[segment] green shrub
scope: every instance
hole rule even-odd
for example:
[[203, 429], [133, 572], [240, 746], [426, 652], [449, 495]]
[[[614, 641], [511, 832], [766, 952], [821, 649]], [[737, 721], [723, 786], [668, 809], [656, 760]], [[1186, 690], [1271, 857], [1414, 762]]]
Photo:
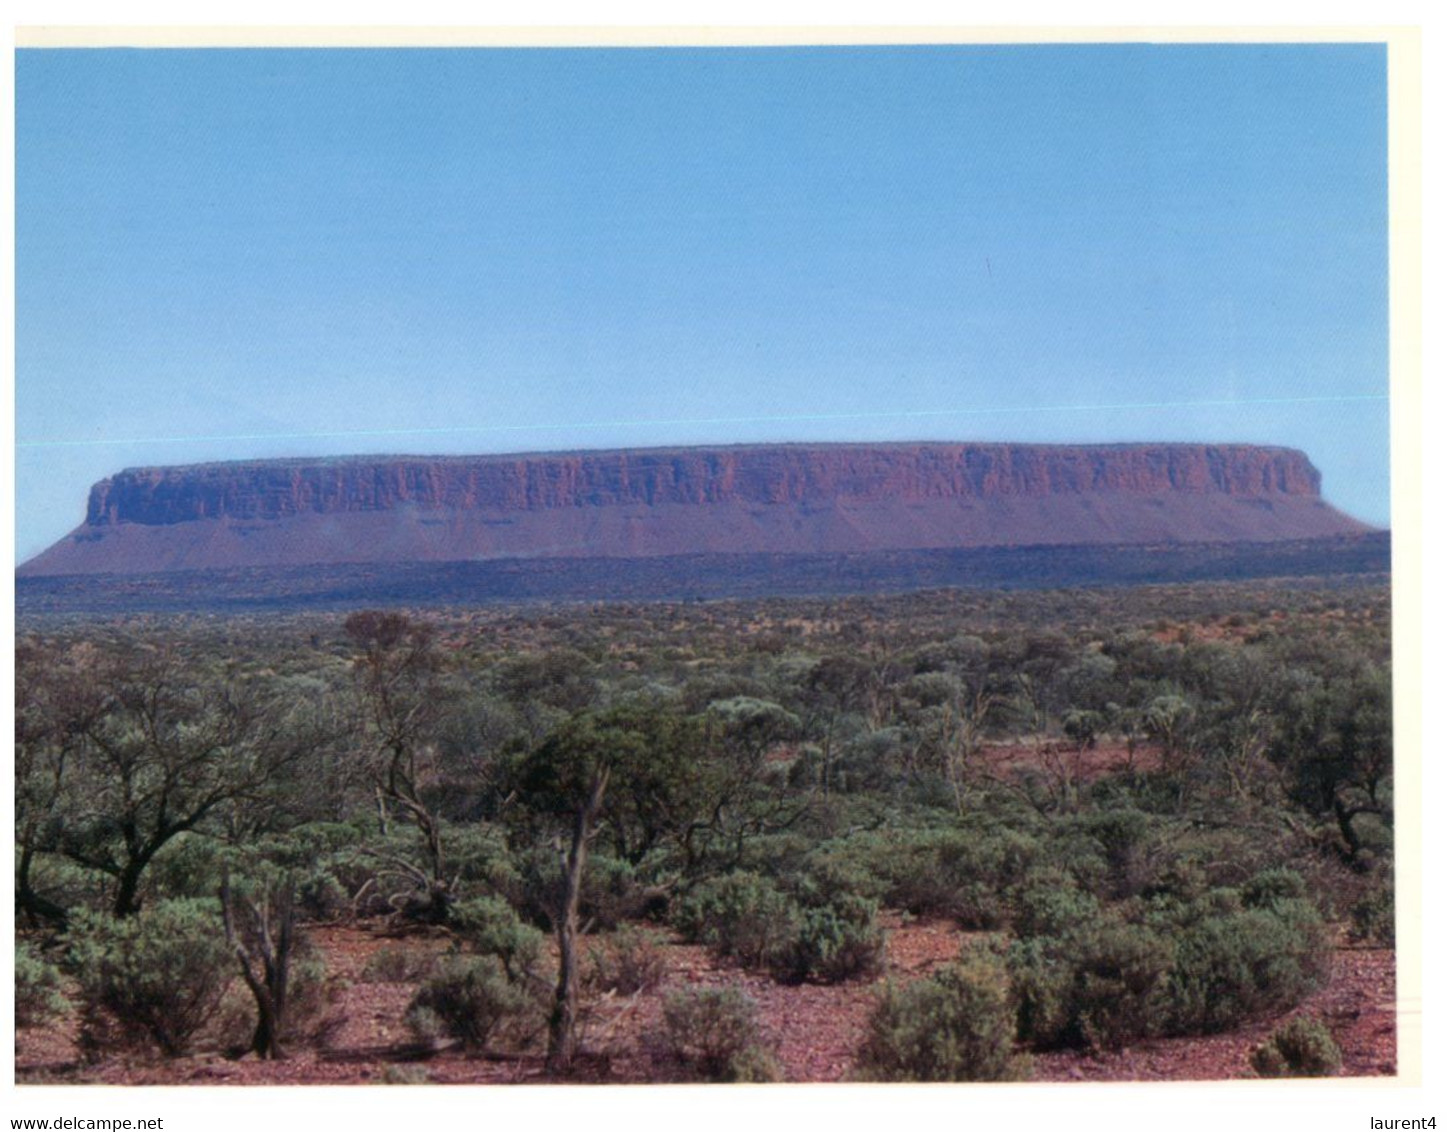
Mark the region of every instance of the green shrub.
[[852, 979], [873, 977], [883, 969], [885, 958], [885, 935], [876, 922], [876, 904], [863, 898], [840, 895], [829, 904], [803, 910], [797, 933], [792, 941], [775, 951], [772, 966], [781, 977], [801, 981], [812, 979], [827, 983], [836, 983]]
[[[415, 830], [400, 824], [384, 835], [373, 832], [364, 837], [355, 833], [356, 843], [327, 854], [297, 862], [298, 855], [288, 847], [277, 845], [272, 857], [285, 867], [297, 867], [303, 875], [314, 874], [308, 881], [299, 884], [309, 901], [315, 895], [319, 904], [317, 918], [337, 918], [354, 915], [362, 918], [419, 913], [421, 904], [430, 904], [432, 895], [426, 884], [420, 884], [411, 870], [399, 870], [392, 862], [407, 862], [419, 870], [423, 867], [419, 851], [420, 841]], [[345, 907], [327, 910], [341, 893]], [[302, 906], [309, 916], [314, 913], [304, 902]]]
[[598, 989], [629, 995], [656, 987], [663, 981], [667, 970], [666, 956], [653, 934], [626, 924], [613, 933], [612, 938], [594, 948], [590, 952], [594, 967], [593, 980]]
[[1022, 1040], [1043, 1047], [1065, 1044], [1072, 1033], [1071, 992], [1074, 969], [1060, 956], [1061, 944], [1046, 937], [1036, 936], [1018, 940], [1011, 944], [1007, 959], [1011, 1000], [1014, 1006], [1016, 1035]]
[[1201, 862], [1189, 857], [1176, 857], [1162, 868], [1151, 886], [1142, 894], [1153, 901], [1167, 899], [1183, 903], [1190, 903], [1200, 899], [1209, 889], [1207, 874]]
[[1099, 845], [1107, 870], [1105, 895], [1113, 899], [1124, 899], [1139, 894], [1153, 879], [1149, 848], [1152, 821], [1145, 813], [1135, 809], [1112, 809], [1086, 817], [1080, 820], [1081, 828]]
[[717, 878], [711, 878], [698, 885], [680, 901], [675, 911], [675, 925], [688, 940], [705, 944], [724, 957], [734, 958], [747, 966], [764, 966], [797, 935], [801, 910], [770, 879], [752, 873], [736, 872]]
[[444, 956], [408, 1005], [406, 1021], [420, 1041], [436, 1042], [444, 1038], [456, 1039], [469, 1049], [482, 1049], [504, 1023], [522, 1020], [536, 1009], [536, 1000], [509, 978], [500, 959], [494, 956], [478, 957]]
[[580, 913], [599, 930], [612, 930], [627, 921], [637, 919], [644, 915], [649, 897], [644, 884], [638, 874], [638, 867], [628, 861], [610, 854], [594, 852], [587, 856]]
[[1032, 874], [1014, 894], [1012, 924], [1015, 934], [1020, 937], [1059, 936], [1078, 924], [1099, 918], [1101, 905], [1092, 894], [1080, 888], [1068, 873]]
[[731, 838], [719, 847], [734, 864], [730, 866], [737, 871], [777, 877], [798, 873], [816, 844], [812, 839], [798, 832], [768, 833], [746, 838], [740, 846]]
[[449, 867], [468, 888], [484, 888], [510, 896], [520, 890], [522, 881], [505, 833], [499, 826], [486, 822], [460, 824], [448, 823], [445, 830]]
[[1051, 871], [1068, 875], [1078, 887], [1100, 897], [1109, 897], [1112, 890], [1112, 870], [1100, 841], [1088, 833], [1078, 822], [1064, 821], [1051, 826], [1041, 852], [1041, 860]]
[[295, 905], [299, 914], [307, 920], [324, 922], [342, 920], [351, 916], [353, 904], [341, 882], [325, 864], [317, 864], [304, 870], [297, 876], [294, 895]]
[[1330, 956], [1323, 926], [1314, 909], [1303, 901], [1287, 898], [1268, 909], [1259, 907], [1205, 918], [1181, 932], [1176, 938], [1176, 959], [1165, 988], [1169, 1032], [1177, 1034], [1210, 1033], [1231, 1029], [1262, 1013], [1293, 1007], [1320, 983]]
[[1103, 916], [1083, 921], [1060, 937], [1033, 936], [1019, 941], [1010, 950], [1011, 994], [1015, 1004], [1018, 1037], [1042, 1048], [1066, 1046], [1094, 1049], [1115, 1049], [1158, 1028], [1161, 1020], [1161, 995], [1171, 960], [1171, 946], [1147, 928]]
[[186, 1053], [196, 1035], [217, 1010], [233, 974], [235, 959], [227, 947], [214, 900], [177, 900], [158, 904], [128, 918], [116, 919], [93, 913], [78, 913], [71, 926], [67, 961], [80, 985], [85, 1011], [83, 1039], [91, 1048], [151, 1043], [169, 1057]]
[[[314, 921], [335, 921], [348, 918], [355, 912], [350, 892], [361, 888], [369, 877], [375, 876], [357, 855], [355, 848], [364, 841], [363, 831], [351, 824], [318, 822], [298, 826], [282, 834], [276, 834], [263, 839], [256, 846], [254, 854], [293, 877], [295, 907], [303, 918]], [[375, 882], [368, 891], [376, 889]]]
[[1268, 1040], [1255, 1048], [1251, 1055], [1251, 1065], [1260, 1077], [1320, 1077], [1333, 1075], [1341, 1068], [1341, 1051], [1327, 1028], [1317, 1018], [1297, 1017], [1276, 1030]]
[[1190, 894], [1161, 890], [1154, 891], [1140, 902], [1139, 908], [1141, 921], [1173, 938], [1188, 928], [1208, 918], [1239, 913], [1243, 910], [1239, 891], [1232, 888], [1211, 888]]
[[888, 878], [887, 903], [916, 915], [950, 917], [967, 929], [988, 930], [1001, 926], [1008, 910], [1000, 894], [1021, 880], [1038, 851], [1031, 838], [1009, 831], [936, 830], [912, 833], [886, 848], [874, 865]]
[[541, 931], [522, 922], [508, 902], [496, 897], [477, 897], [453, 905], [448, 922], [459, 941], [474, 954], [495, 956], [502, 964], [509, 979], [515, 982], [525, 981], [536, 975], [544, 948], [544, 937]]
[[870, 1020], [868, 1032], [857, 1058], [858, 1075], [864, 1080], [920, 1082], [1021, 1080], [1028, 1075], [1028, 1063], [1016, 1055], [1013, 1048], [1013, 1021], [1003, 984], [1003, 974], [997, 968], [978, 962], [954, 964], [929, 977], [900, 987], [889, 985]]
[[793, 888], [795, 894], [803, 903], [829, 903], [841, 896], [853, 896], [877, 901], [883, 899], [890, 885], [869, 865], [873, 854], [878, 851], [879, 838], [872, 834], [857, 834], [851, 838], [828, 843], [809, 854]]
[[39, 1025], [67, 1011], [70, 1007], [60, 991], [60, 970], [25, 940], [16, 942], [14, 962], [15, 1000], [15, 1023], [18, 1028]]
[[1240, 888], [1241, 900], [1244, 907], [1272, 909], [1284, 901], [1303, 900], [1306, 895], [1306, 883], [1300, 875], [1292, 871], [1280, 868], [1265, 870], [1254, 875]]
[[673, 991], [663, 1002], [665, 1038], [672, 1056], [693, 1078], [716, 1082], [766, 1082], [779, 1080], [780, 1072], [773, 1054], [762, 1042], [757, 1021], [757, 1008], [754, 1001], [735, 987]]

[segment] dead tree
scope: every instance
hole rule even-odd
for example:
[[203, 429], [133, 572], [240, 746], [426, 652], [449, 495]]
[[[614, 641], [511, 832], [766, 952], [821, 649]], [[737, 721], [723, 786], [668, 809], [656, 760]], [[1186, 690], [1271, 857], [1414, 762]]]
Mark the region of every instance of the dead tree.
[[244, 980], [256, 1003], [258, 1020], [249, 1049], [265, 1060], [280, 1060], [286, 1056], [282, 1043], [287, 1006], [289, 971], [293, 948], [294, 887], [290, 874], [279, 885], [264, 887], [255, 899], [235, 894], [231, 891], [229, 875], [224, 875], [219, 894], [227, 940], [236, 957]]

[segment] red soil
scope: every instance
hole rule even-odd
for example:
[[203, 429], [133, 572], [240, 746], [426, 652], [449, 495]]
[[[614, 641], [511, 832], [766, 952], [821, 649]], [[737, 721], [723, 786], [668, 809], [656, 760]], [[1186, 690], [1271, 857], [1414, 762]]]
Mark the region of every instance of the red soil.
[[[172, 1061], [115, 1058], [89, 1065], [80, 1057], [76, 1021], [16, 1032], [16, 1079], [21, 1083], [192, 1084], [359, 1084], [403, 1076], [438, 1083], [491, 1084], [544, 1081], [540, 1047], [519, 1056], [478, 1056], [450, 1050], [423, 1058], [413, 1043], [403, 1017], [415, 986], [360, 981], [366, 959], [383, 948], [440, 951], [447, 943], [440, 934], [412, 933], [400, 936], [366, 925], [320, 927], [313, 932], [339, 989], [320, 1038], [283, 1061], [229, 1060], [213, 1049]], [[872, 983], [787, 986], [718, 961], [700, 946], [666, 945], [667, 974], [660, 988], [632, 996], [602, 995], [586, 1003], [583, 1079], [613, 1083], [659, 1081], [668, 1073], [657, 1046], [663, 994], [678, 987], [733, 984], [757, 1000], [765, 1037], [776, 1045], [786, 1081], [835, 1082], [847, 1080], [878, 989], [885, 979], [911, 980], [956, 957], [967, 935], [948, 923], [890, 921], [886, 975]], [[1396, 1073], [1394, 952], [1386, 949], [1339, 948], [1328, 984], [1293, 1012], [1319, 1016], [1342, 1047], [1344, 1076], [1382, 1076]], [[1251, 1076], [1250, 1051], [1286, 1018], [1260, 1020], [1236, 1032], [1204, 1038], [1158, 1039], [1115, 1053], [1093, 1055], [1063, 1052], [1034, 1055], [1034, 1081], [1216, 1080]]]

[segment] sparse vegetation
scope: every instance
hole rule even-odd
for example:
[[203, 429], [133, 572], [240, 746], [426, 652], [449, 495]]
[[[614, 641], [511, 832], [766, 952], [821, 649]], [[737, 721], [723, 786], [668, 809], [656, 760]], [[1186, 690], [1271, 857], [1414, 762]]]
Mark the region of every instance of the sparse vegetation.
[[1268, 1040], [1255, 1048], [1251, 1056], [1252, 1067], [1260, 1077], [1317, 1077], [1334, 1075], [1341, 1067], [1340, 1049], [1325, 1026], [1317, 1019], [1299, 1016], [1276, 1030]]
[[863, 1080], [919, 1082], [1021, 1080], [1029, 1075], [1028, 1061], [1016, 1054], [1004, 971], [978, 959], [949, 966], [936, 974], [902, 987], [889, 985], [870, 1020], [868, 1034], [858, 1056], [858, 1074]]
[[726, 987], [674, 992], [665, 998], [663, 1008], [666, 1038], [670, 1052], [688, 1073], [700, 1080], [716, 1082], [761, 1083], [779, 1079], [779, 1069], [774, 1054], [762, 1043], [757, 1022], [757, 1007], [753, 1000], [735, 988]]
[[[858, 1042], [857, 1074], [873, 1079], [1007, 1079], [1053, 1059], [1125, 1049], [1144, 1039], [1227, 1033], [1302, 1005], [1331, 978], [1334, 940], [1390, 948], [1394, 929], [1388, 597], [1377, 583], [1336, 579], [1105, 590], [911, 593], [892, 597], [211, 618], [22, 621], [16, 659], [16, 1014], [22, 1036], [76, 1031], [90, 1059], [329, 1048], [358, 996], [406, 1056], [466, 1059], [462, 1080], [505, 1062], [575, 1079], [767, 1079], [816, 1070], [762, 1042], [757, 1012], [881, 990], [880, 1007]], [[909, 948], [921, 938], [975, 941], [964, 966], [910, 965]], [[701, 966], [753, 989], [681, 994], [677, 979]], [[1291, 1041], [1259, 1056], [1297, 1074]], [[635, 1031], [670, 1002], [648, 1046]]]

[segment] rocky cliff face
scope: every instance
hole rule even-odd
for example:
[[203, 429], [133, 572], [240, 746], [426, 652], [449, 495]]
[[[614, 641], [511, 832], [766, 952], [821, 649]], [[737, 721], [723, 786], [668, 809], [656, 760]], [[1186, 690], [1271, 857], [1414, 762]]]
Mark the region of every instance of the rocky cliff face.
[[163, 525], [210, 519], [278, 519], [305, 514], [343, 514], [410, 507], [443, 511], [532, 511], [636, 505], [816, 505], [992, 499], [1091, 494], [1215, 493], [1238, 497], [1318, 496], [1321, 477], [1302, 452], [1277, 448], [1173, 445], [1090, 447], [939, 444], [931, 445], [783, 446], [462, 458], [289, 461], [130, 469], [93, 486], [86, 521], [92, 527], [124, 523]]
[[1367, 530], [1320, 499], [1320, 476], [1303, 453], [1282, 448], [1155, 444], [1075, 447], [991, 444], [841, 444], [750, 446], [507, 456], [290, 460], [125, 470], [93, 487], [84, 525], [20, 569], [22, 574], [118, 573], [352, 562], [446, 562], [549, 557], [652, 557], [708, 553], [827, 554], [956, 547], [1262, 541], [1333, 536]]

